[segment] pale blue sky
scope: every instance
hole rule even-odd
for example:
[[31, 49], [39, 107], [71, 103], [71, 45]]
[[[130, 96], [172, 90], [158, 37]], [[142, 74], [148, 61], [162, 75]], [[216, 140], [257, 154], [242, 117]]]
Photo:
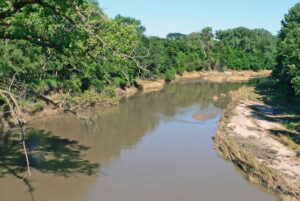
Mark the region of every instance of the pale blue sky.
[[215, 30], [232, 28], [242, 26], [253, 29], [254, 28], [264, 28], [276, 35], [280, 28], [280, 23], [285, 13], [287, 13], [290, 8], [296, 4], [300, 0], [98, 0], [100, 6], [109, 17], [113, 17], [119, 13], [124, 16], [128, 16], [140, 19], [147, 30], [145, 34], [150, 35], [164, 37], [171, 32], [178, 32], [186, 34], [188, 33], [200, 31], [203, 27], [210, 26]]

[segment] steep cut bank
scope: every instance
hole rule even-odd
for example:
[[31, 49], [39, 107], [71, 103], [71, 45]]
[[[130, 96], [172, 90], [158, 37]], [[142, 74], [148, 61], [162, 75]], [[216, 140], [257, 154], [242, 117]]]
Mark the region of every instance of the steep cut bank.
[[289, 116], [281, 112], [274, 107], [258, 101], [258, 96], [251, 87], [243, 87], [236, 91], [231, 92], [232, 100], [225, 111], [219, 123], [219, 127], [216, 136], [214, 137], [215, 147], [222, 157], [232, 162], [242, 170], [250, 182], [260, 185], [266, 190], [277, 194], [283, 200], [300, 200], [300, 182], [299, 133], [294, 130], [289, 130], [282, 125], [284, 119], [289, 118]]

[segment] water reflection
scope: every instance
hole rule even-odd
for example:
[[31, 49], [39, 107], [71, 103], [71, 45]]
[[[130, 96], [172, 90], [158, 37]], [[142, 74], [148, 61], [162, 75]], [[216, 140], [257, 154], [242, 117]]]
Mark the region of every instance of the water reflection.
[[[27, 150], [31, 168], [44, 174], [51, 174], [55, 176], [70, 177], [79, 174], [83, 174], [91, 176], [99, 172], [99, 164], [91, 162], [85, 159], [83, 153], [87, 151], [89, 147], [78, 144], [76, 140], [71, 140], [56, 136], [49, 132], [42, 130], [34, 129], [26, 133]], [[20, 142], [20, 136], [9, 132], [6, 133], [2, 133], [0, 140], [0, 178], [2, 178], [11, 175], [20, 180], [27, 186], [32, 200], [34, 200], [34, 188], [29, 178], [22, 179], [27, 170], [26, 161], [24, 155], [22, 144]]]
[[[74, 116], [55, 116], [33, 122], [31, 126], [41, 130], [33, 130], [28, 136], [28, 146], [30, 150], [30, 157], [33, 168], [37, 170], [33, 175], [30, 181], [35, 188], [34, 193], [37, 200], [49, 201], [58, 200], [87, 201], [106, 200], [105, 196], [120, 194], [130, 188], [138, 189], [145, 184], [143, 177], [150, 177], [146, 179], [162, 177], [167, 174], [160, 175], [162, 170], [169, 172], [175, 172], [185, 163], [187, 169], [192, 169], [181, 175], [169, 174], [171, 180], [190, 178], [196, 185], [187, 187], [194, 190], [194, 194], [200, 191], [196, 187], [201, 184], [202, 179], [196, 180], [194, 175], [202, 176], [207, 171], [215, 172], [222, 170], [213, 168], [220, 167], [224, 171], [232, 171], [222, 167], [224, 161], [218, 158], [213, 148], [211, 137], [216, 126], [216, 117], [229, 101], [229, 97], [220, 95], [239, 88], [242, 84], [220, 84], [196, 81], [191, 83], [169, 85], [162, 91], [146, 94], [139, 94], [128, 99], [124, 99], [120, 106], [104, 111], [94, 111], [96, 118], [97, 129], [89, 134]], [[7, 172], [0, 181], [0, 199], [13, 201], [23, 200], [25, 189], [13, 181], [10, 173], [2, 167], [5, 162], [7, 167], [15, 169], [20, 176], [25, 170], [24, 157], [16, 139], [10, 140], [5, 145], [13, 145], [11, 149], [18, 147], [17, 157], [13, 154], [13, 150], [1, 154], [0, 171]], [[210, 117], [202, 118], [201, 122], [191, 118], [194, 113], [204, 111]], [[146, 200], [144, 198], [136, 199], [140, 196], [145, 196], [136, 190], [131, 200]], [[204, 185], [211, 183], [219, 182], [220, 189], [225, 188], [219, 180], [212, 180], [208, 178]], [[167, 183], [166, 190], [173, 191], [177, 184]], [[183, 154], [182, 150], [187, 150], [178, 162], [176, 154]], [[181, 135], [182, 130], [192, 134], [187, 137]], [[146, 143], [152, 135], [157, 141]], [[226, 172], [225, 176], [229, 174], [232, 179], [236, 172]], [[153, 181], [153, 188], [161, 186]], [[113, 200], [130, 200], [122, 197]], [[128, 159], [127, 151], [133, 152]], [[158, 160], [156, 167], [151, 161]], [[173, 134], [167, 138], [163, 133]], [[118, 167], [118, 161], [125, 166]], [[169, 166], [168, 161], [177, 165]], [[213, 96], [218, 96], [218, 100], [214, 100]], [[205, 171], [199, 171], [199, 169], [204, 167]], [[149, 169], [155, 172], [148, 174]], [[121, 182], [125, 183], [120, 190]], [[204, 135], [196, 135], [199, 131]], [[206, 153], [203, 157], [198, 153]], [[101, 163], [101, 171], [97, 168]], [[138, 174], [144, 170], [146, 174]], [[1, 151], [8, 147], [1, 147]], [[148, 199], [151, 200], [151, 192]], [[237, 186], [241, 186], [239, 182]]]

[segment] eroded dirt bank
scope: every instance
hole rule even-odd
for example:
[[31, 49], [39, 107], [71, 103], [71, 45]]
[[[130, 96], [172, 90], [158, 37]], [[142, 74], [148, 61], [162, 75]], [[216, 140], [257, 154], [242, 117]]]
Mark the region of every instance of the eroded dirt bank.
[[[253, 71], [228, 71], [224, 72], [212, 71], [188, 72], [185, 72], [181, 75], [176, 75], [176, 79], [170, 82], [173, 83], [178, 83], [193, 79], [201, 79], [209, 81], [221, 83], [222, 82], [238, 82], [247, 81], [251, 79], [262, 77], [268, 77], [272, 71], [266, 70], [257, 72]], [[120, 99], [124, 97], [129, 97], [141, 91], [145, 93], [162, 90], [165, 86], [167, 84], [165, 80], [160, 79], [158, 80], [136, 80], [136, 85], [125, 89], [116, 89], [116, 93], [118, 98]], [[59, 111], [50, 105], [42, 110], [32, 115], [26, 115], [26, 120], [31, 121], [41, 118], [44, 118], [50, 115], [59, 115]], [[113, 106], [115, 104], [108, 101], [99, 100], [95, 107], [105, 108]], [[64, 101], [64, 97], [62, 97], [61, 100]], [[48, 98], [52, 100], [52, 97], [48, 97]], [[55, 101], [59, 104], [59, 102]]]
[[270, 70], [266, 70], [260, 71], [259, 72], [248, 70], [244, 70], [246, 71], [228, 71], [224, 72], [214, 71], [208, 71], [190, 72], [186, 72], [182, 74], [184, 75], [177, 75], [175, 80], [172, 82], [179, 82], [185, 79], [198, 78], [200, 78], [206, 80], [220, 83], [225, 82], [234, 82], [247, 81], [251, 79], [261, 77], [265, 77], [269, 76], [271, 72]]
[[250, 182], [257, 184], [265, 188], [265, 190], [275, 193], [283, 200], [300, 200], [300, 167], [299, 148], [299, 144], [295, 143], [295, 146], [290, 146], [279, 138], [285, 138], [285, 140], [298, 142], [300, 134], [294, 130], [289, 130], [282, 125], [283, 120], [290, 117], [279, 111], [274, 107], [265, 104], [258, 101], [253, 88], [247, 87], [242, 87], [237, 91], [231, 92], [232, 100], [223, 115], [219, 123], [219, 127], [216, 136], [214, 137], [215, 147], [222, 157], [232, 162], [244, 172]]
[[[214, 71], [184, 72], [182, 75], [176, 75], [176, 76], [175, 80], [171, 81], [171, 83], [178, 83], [183, 82], [187, 80], [194, 79], [201, 79], [209, 81], [221, 83], [224, 82], [237, 82], [248, 81], [255, 78], [262, 77], [267, 77], [270, 75], [271, 71], [267, 70], [260, 71], [258, 72], [252, 71], [248, 70], [250, 71], [228, 71], [224, 72]], [[164, 80], [157, 80], [153, 81], [145, 80], [137, 80], [136, 82], [140, 89], [142, 89], [144, 93], [146, 93], [163, 89], [166, 83]], [[128, 90], [127, 88], [127, 93], [131, 95], [134, 94], [134, 89], [130, 88]]]

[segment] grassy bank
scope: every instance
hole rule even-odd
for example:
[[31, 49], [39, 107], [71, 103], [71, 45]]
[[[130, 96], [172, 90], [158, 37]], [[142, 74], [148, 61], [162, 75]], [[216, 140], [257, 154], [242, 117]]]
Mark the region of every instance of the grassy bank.
[[[217, 133], [214, 139], [216, 148], [222, 157], [232, 162], [244, 172], [249, 181], [262, 187], [266, 190], [276, 194], [283, 200], [299, 200], [300, 192], [299, 175], [297, 175], [297, 168], [299, 165], [299, 134], [297, 130], [291, 130], [284, 126], [284, 118], [292, 118], [296, 114], [292, 104], [289, 109], [284, 106], [281, 98], [274, 99], [276, 92], [272, 91], [270, 81], [265, 81], [262, 83], [256, 83], [256, 87], [242, 87], [237, 91], [231, 92], [232, 100], [222, 116]], [[289, 175], [280, 167], [273, 164], [276, 163], [286, 163], [291, 166], [291, 171], [296, 171], [295, 175]], [[286, 153], [286, 157], [282, 155], [280, 155], [281, 152]], [[296, 165], [296, 169], [292, 169], [292, 165]], [[240, 124], [236, 121], [244, 121]], [[267, 89], [270, 93], [265, 93]], [[271, 90], [274, 96], [271, 96]], [[281, 124], [284, 128], [280, 128]]]

